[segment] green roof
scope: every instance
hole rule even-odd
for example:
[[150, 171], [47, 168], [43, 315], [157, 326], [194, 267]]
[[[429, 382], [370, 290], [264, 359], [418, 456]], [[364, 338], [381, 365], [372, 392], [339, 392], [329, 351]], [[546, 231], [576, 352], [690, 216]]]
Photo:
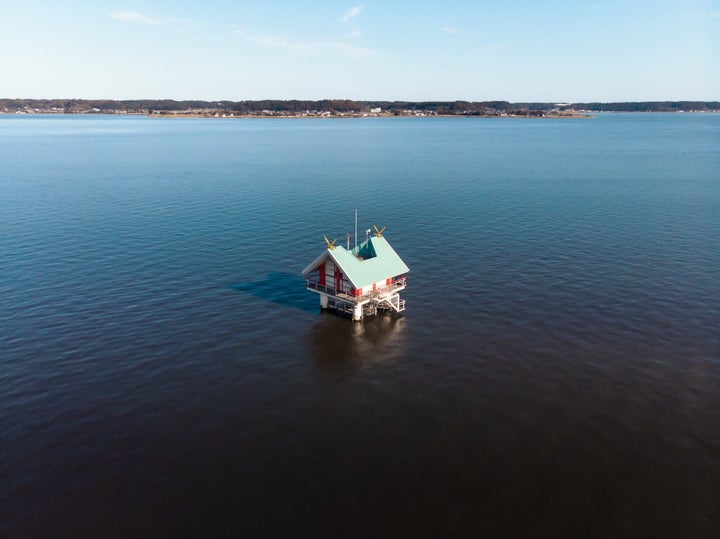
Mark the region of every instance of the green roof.
[[302, 272], [306, 274], [316, 270], [320, 263], [329, 255], [338, 266], [345, 276], [356, 289], [393, 277], [404, 274], [410, 271], [406, 265], [383, 236], [373, 236], [350, 251], [339, 245], [333, 249], [328, 249]]

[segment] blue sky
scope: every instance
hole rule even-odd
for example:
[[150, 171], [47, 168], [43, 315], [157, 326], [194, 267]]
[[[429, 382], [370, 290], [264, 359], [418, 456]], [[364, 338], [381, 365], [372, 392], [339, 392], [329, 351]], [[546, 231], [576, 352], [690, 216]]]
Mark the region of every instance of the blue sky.
[[446, 100], [573, 101], [720, 100], [720, 0], [466, 1], [259, 1], [50, 1], [26, 0], [6, 4], [0, 12], [0, 97], [51, 98], [104, 98], [115, 99], [158, 98], [215, 100], [272, 99]]

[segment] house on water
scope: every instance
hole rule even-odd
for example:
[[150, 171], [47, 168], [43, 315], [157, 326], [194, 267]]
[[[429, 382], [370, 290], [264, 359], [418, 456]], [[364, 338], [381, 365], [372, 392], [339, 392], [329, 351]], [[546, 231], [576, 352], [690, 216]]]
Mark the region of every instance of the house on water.
[[378, 311], [401, 312], [405, 310], [405, 302], [398, 293], [407, 287], [405, 274], [410, 270], [382, 235], [384, 228], [380, 230], [375, 227], [375, 235], [351, 249], [335, 245], [335, 239], [331, 242], [325, 238], [327, 249], [302, 271], [306, 277], [306, 288], [319, 294], [321, 308], [351, 316], [354, 321], [362, 320], [364, 316], [375, 315]]

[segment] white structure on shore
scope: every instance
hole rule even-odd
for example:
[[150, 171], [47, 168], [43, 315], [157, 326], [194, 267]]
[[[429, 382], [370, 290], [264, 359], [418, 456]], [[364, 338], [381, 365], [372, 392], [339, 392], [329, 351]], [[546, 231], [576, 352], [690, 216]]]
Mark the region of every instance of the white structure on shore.
[[405, 310], [405, 301], [400, 299], [399, 292], [406, 287], [406, 274], [410, 270], [382, 235], [384, 228], [380, 230], [375, 226], [375, 235], [352, 249], [337, 246], [326, 238], [327, 249], [302, 271], [306, 277], [306, 288], [319, 294], [321, 308], [352, 316], [353, 320], [360, 321], [365, 316], [377, 314], [379, 310], [399, 313]]

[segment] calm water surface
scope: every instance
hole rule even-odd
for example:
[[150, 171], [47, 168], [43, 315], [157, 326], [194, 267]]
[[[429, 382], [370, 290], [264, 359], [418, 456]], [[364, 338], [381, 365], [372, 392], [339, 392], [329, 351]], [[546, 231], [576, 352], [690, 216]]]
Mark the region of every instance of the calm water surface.
[[[227, 534], [245, 537], [342, 536], [630, 536], [718, 537], [720, 526], [720, 115], [617, 115], [585, 120], [460, 119], [238, 120], [0, 116], [0, 536], [162, 536]], [[345, 238], [357, 207], [362, 230], [376, 223], [411, 268], [404, 318], [381, 317], [357, 324], [319, 312], [317, 295], [305, 291], [301, 269], [324, 250], [323, 236]]]

